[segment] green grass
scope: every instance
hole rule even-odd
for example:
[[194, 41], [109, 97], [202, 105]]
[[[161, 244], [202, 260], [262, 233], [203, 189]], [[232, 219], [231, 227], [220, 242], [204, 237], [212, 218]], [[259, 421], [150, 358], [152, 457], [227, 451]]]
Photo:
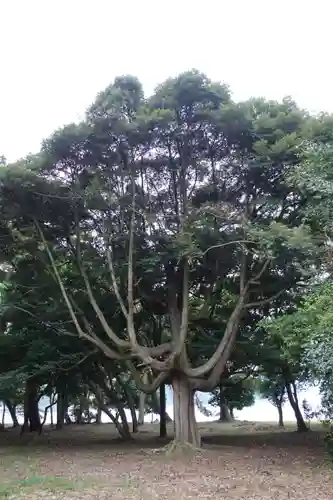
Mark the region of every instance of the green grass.
[[0, 485], [0, 499], [6, 499], [19, 494], [26, 493], [36, 490], [49, 491], [53, 492], [58, 491], [67, 491], [65, 490], [77, 491], [82, 489], [87, 485], [87, 481], [77, 480], [72, 480], [59, 476], [33, 476], [25, 479], [5, 482], [4, 484]]

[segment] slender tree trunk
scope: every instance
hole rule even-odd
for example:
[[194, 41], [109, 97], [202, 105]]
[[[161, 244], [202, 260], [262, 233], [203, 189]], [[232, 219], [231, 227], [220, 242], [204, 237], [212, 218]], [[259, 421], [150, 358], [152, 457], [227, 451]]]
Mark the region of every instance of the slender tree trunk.
[[291, 383], [287, 382], [286, 385], [286, 389], [289, 401], [295, 415], [297, 424], [297, 431], [300, 432], [305, 432], [309, 430], [305, 422], [299, 406], [299, 405], [295, 383]]
[[159, 392], [160, 406], [160, 437], [162, 438], [166, 438], [167, 436], [166, 414], [166, 397], [165, 384], [161, 384]]
[[122, 423], [123, 434], [125, 438], [131, 438], [130, 428], [129, 427], [128, 422], [125, 411], [124, 407], [121, 403], [117, 405], [117, 406], [120, 418], [120, 419]]
[[[157, 397], [157, 393], [153, 393], [155, 394], [152, 394], [152, 410], [154, 414], [161, 415], [161, 411], [160, 402]], [[170, 422], [172, 422], [172, 418], [170, 417], [166, 411], [165, 412], [165, 418], [167, 423]], [[165, 392], [166, 387], [165, 385], [164, 390]], [[165, 399], [166, 401], [166, 396]]]
[[131, 413], [132, 425], [132, 430], [133, 434], [138, 432], [138, 427], [139, 425], [137, 415], [136, 413], [135, 402], [131, 393], [131, 392], [121, 380], [122, 379], [118, 379], [119, 386], [122, 387], [123, 390], [127, 400], [127, 404], [129, 408]]
[[121, 438], [126, 439], [130, 439], [131, 437], [128, 428], [128, 435], [126, 435], [126, 434], [123, 427], [116, 417], [114, 417], [112, 413], [108, 407], [103, 403], [101, 401], [101, 408], [104, 412], [110, 419], [115, 426]]
[[44, 426], [46, 421], [48, 412], [51, 407], [49, 404], [46, 408], [45, 406], [43, 419], [41, 424], [43, 425], [41, 426]]
[[139, 410], [138, 423], [139, 425], [143, 425], [144, 423], [145, 409], [146, 395], [144, 392], [140, 392], [139, 399]]
[[102, 410], [99, 406], [96, 413], [96, 424], [100, 425], [101, 423]]
[[52, 428], [54, 425], [53, 412], [54, 402], [55, 404], [54, 397], [54, 393], [51, 397], [50, 395], [50, 423]]
[[234, 408], [230, 408], [230, 415], [232, 420], [235, 420], [234, 412]]
[[[128, 424], [124, 408], [121, 403], [117, 408], [117, 413], [115, 417], [105, 403], [103, 397], [101, 388], [94, 383], [92, 381], [90, 384], [90, 388], [92, 392], [95, 396], [97, 402], [99, 406], [111, 420], [122, 438], [127, 440], [132, 438]], [[110, 393], [110, 398], [111, 400], [114, 394]], [[121, 423], [118, 422], [119, 415], [121, 419]]]
[[129, 404], [129, 408], [131, 413], [132, 425], [132, 431], [133, 433], [137, 433], [138, 431], [138, 421], [136, 413], [136, 410], [134, 405], [131, 401], [131, 404]]
[[284, 426], [283, 412], [283, 408], [281, 403], [277, 403], [278, 417], [278, 426], [281, 428], [285, 427]]
[[2, 420], [1, 424], [3, 428], [5, 423], [5, 418], [6, 406], [4, 401], [2, 401], [3, 408], [2, 413]]
[[201, 443], [198, 427], [195, 418], [195, 411], [194, 396], [195, 392], [191, 387], [187, 378], [182, 376], [179, 376], [172, 381], [173, 393], [175, 439], [177, 444], [189, 444], [192, 446], [199, 448]]
[[11, 400], [4, 400], [4, 402], [9, 412], [12, 419], [13, 425], [14, 428], [19, 426], [19, 424], [16, 413], [16, 405], [12, 405], [10, 401]]

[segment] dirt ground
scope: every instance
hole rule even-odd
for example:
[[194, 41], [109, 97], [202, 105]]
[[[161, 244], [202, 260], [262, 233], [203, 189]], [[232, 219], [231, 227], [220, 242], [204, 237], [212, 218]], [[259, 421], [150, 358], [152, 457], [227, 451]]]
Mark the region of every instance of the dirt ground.
[[214, 499], [261, 500], [266, 499], [333, 500], [333, 470], [328, 464], [323, 445], [323, 433], [314, 430], [303, 436], [289, 429], [281, 432], [272, 425], [260, 425], [248, 423], [226, 424], [215, 424], [203, 425], [201, 432], [205, 437], [203, 450], [191, 456], [167, 456], [162, 447], [166, 445], [156, 438], [157, 426], [145, 426], [132, 444], [123, 444], [116, 440], [112, 425], [71, 426], [63, 431], [47, 431], [40, 437], [28, 435], [21, 438], [13, 431], [2, 432], [0, 436], [0, 499], [101, 499], [130, 500]]

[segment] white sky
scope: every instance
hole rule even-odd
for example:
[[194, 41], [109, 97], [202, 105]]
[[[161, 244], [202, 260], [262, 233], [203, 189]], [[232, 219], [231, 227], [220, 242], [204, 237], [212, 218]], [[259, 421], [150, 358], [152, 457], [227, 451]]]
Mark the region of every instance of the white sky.
[[333, 5], [330, 0], [196, 0], [122, 0], [0, 0], [0, 153], [12, 161], [30, 152], [36, 152], [42, 140], [63, 124], [78, 120], [97, 93], [120, 74], [134, 74], [140, 78], [147, 93], [151, 93], [156, 84], [168, 77], [188, 69], [197, 68], [214, 80], [224, 81], [230, 85], [236, 100], [245, 99], [254, 95], [277, 99], [289, 94], [302, 106], [312, 111], [333, 111], [332, 32]]

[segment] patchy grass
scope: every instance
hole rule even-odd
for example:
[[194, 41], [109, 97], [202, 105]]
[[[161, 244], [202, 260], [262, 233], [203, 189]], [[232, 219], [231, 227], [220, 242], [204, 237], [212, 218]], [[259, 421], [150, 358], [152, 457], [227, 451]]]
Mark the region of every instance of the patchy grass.
[[274, 424], [242, 422], [228, 424], [210, 423], [201, 426], [204, 448], [193, 455], [179, 456], [168, 456], [160, 450], [167, 443], [158, 439], [158, 425], [145, 425], [131, 443], [122, 443], [118, 441], [112, 424], [99, 425], [71, 426], [61, 431], [46, 429], [42, 436], [25, 435], [22, 439], [15, 430], [0, 433], [0, 499], [82, 499], [149, 500], [158, 498], [162, 500], [175, 500], [215, 498], [245, 500], [279, 499], [327, 500], [332, 498], [333, 484], [333, 474], [327, 463], [323, 443], [324, 434], [317, 429], [305, 434], [298, 434], [290, 424], [283, 432]]
[[53, 492], [68, 490], [76, 491], [82, 487], [81, 483], [78, 481], [71, 481], [63, 477], [51, 476], [32, 476], [25, 479], [14, 481], [7, 481], [0, 485], [0, 499], [7, 498], [17, 497], [21, 495], [32, 493], [39, 490]]

